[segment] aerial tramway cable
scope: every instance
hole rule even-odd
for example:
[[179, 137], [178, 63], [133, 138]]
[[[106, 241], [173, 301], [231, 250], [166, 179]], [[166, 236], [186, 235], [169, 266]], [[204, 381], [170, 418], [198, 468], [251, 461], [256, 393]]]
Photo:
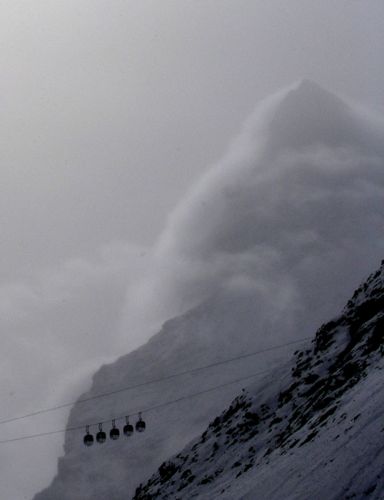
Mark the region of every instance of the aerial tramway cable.
[[161, 378], [155, 379], [103, 393], [98, 394], [85, 398], [55, 406], [38, 410], [33, 412], [18, 416], [0, 420], [0, 425], [5, 424], [51, 412], [66, 408], [71, 406], [83, 403], [114, 395], [131, 390], [173, 379], [185, 375], [198, 372], [199, 371], [215, 367], [238, 360], [244, 359], [277, 349], [304, 342], [312, 338], [313, 337], [306, 337], [292, 341], [260, 350], [215, 362], [209, 364], [194, 368], [174, 373]]
[[[222, 384], [191, 394], [179, 397], [179, 398], [162, 403], [147, 408], [142, 412], [147, 413], [152, 412], [158, 409], [192, 398], [232, 385], [242, 382], [273, 371], [276, 367], [265, 370]], [[102, 430], [102, 424], [111, 422], [111, 418], [108, 419], [98, 423], [84, 424], [80, 425], [57, 430], [50, 431], [27, 435], [8, 439], [0, 440], [0, 444], [10, 443], [30, 439], [38, 438], [67, 432], [71, 432], [81, 430], [85, 428], [88, 429], [93, 426], [99, 426], [99, 431], [95, 438], [99, 443], [98, 437], [101, 432], [103, 434], [102, 439], [106, 438], [105, 434]], [[115, 421], [127, 418], [126, 415], [122, 416], [114, 417], [112, 421]], [[134, 412], [129, 415], [139, 415], [140, 417], [141, 412]]]

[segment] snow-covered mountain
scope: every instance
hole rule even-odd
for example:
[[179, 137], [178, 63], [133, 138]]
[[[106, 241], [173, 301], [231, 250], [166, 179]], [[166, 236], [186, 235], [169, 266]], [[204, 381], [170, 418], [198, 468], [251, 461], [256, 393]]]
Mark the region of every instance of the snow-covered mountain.
[[[213, 168], [176, 211], [159, 243], [155, 266], [149, 270], [147, 282], [129, 295], [138, 312], [149, 317], [156, 311], [179, 311], [144, 345], [96, 372], [90, 389], [81, 399], [168, 376], [175, 373], [311, 335], [319, 325], [338, 312], [358, 282], [370, 271], [383, 255], [384, 189], [384, 134], [382, 125], [311, 82], [302, 82], [268, 100], [247, 124], [244, 132], [224, 161]], [[295, 348], [289, 347], [241, 360], [106, 397], [75, 405], [70, 414], [68, 427], [91, 424], [142, 411], [147, 424], [146, 433], [87, 448], [82, 445], [82, 432], [67, 431], [65, 438], [65, 455], [59, 459], [57, 475], [47, 489], [35, 496], [35, 500], [122, 500], [132, 496], [138, 484], [148, 479], [161, 463], [201, 433], [212, 418], [236, 396], [243, 382], [146, 412], [150, 408], [276, 366], [284, 366]]]
[[266, 377], [264, 382], [250, 387], [233, 401], [229, 407], [213, 420], [203, 434], [192, 442], [180, 453], [162, 464], [157, 473], [144, 485], [137, 489], [135, 500], [198, 498], [203, 499], [304, 499], [321, 499], [384, 498], [384, 454], [383, 441], [384, 387], [383, 383], [384, 357], [384, 260], [381, 268], [358, 288], [340, 316], [325, 324], [318, 330], [310, 348], [296, 351], [293, 360]]

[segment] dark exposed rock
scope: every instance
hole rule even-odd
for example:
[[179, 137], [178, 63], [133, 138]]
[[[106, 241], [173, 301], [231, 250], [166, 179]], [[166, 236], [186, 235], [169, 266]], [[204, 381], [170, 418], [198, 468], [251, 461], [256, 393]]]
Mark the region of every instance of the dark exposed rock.
[[[364, 378], [373, 360], [383, 356], [384, 314], [384, 271], [383, 267], [357, 289], [341, 315], [319, 328], [312, 343], [312, 349], [296, 351], [290, 377], [286, 378], [281, 389], [272, 399], [264, 400], [244, 394], [235, 399], [227, 410], [213, 420], [207, 430], [192, 448], [198, 457], [197, 466], [201, 467], [205, 460], [209, 460], [221, 449], [219, 474], [233, 470], [234, 478], [246, 473], [260, 461], [267, 460], [276, 449], [282, 455], [295, 448], [303, 447], [317, 439], [323, 428], [331, 424], [345, 394]], [[180, 478], [180, 490], [186, 488], [188, 479], [193, 476], [193, 470], [184, 470], [173, 466], [171, 472]], [[151, 500], [147, 492], [156, 486], [156, 475], [149, 480], [145, 489], [137, 489], [135, 500]], [[340, 422], [351, 422], [343, 430], [344, 434], [350, 432], [360, 413], [351, 418], [345, 413], [340, 416]], [[198, 481], [201, 485], [211, 484], [216, 479], [216, 474], [207, 474]], [[237, 450], [242, 450], [242, 443], [249, 441], [250, 445], [244, 449], [243, 459], [231, 460]], [[263, 446], [258, 448], [252, 444], [257, 434], [264, 440]], [[167, 498], [167, 485], [163, 486], [159, 498]], [[377, 488], [374, 484], [363, 493], [368, 496]], [[221, 433], [228, 438], [219, 443]], [[332, 438], [339, 439], [339, 434]]]

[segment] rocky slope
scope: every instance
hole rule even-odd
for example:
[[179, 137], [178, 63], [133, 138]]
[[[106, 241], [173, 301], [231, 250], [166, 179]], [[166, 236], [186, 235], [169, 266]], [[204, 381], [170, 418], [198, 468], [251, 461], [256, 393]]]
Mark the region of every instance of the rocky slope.
[[340, 316], [322, 326], [317, 332], [310, 348], [296, 351], [292, 361], [266, 377], [264, 383], [252, 386], [235, 399], [229, 407], [211, 422], [205, 432], [176, 456], [163, 463], [156, 474], [136, 491], [135, 500], [198, 498], [203, 499], [223, 498], [278, 499], [284, 498], [301, 499], [340, 499], [363, 498], [382, 499], [384, 495], [384, 454], [383, 439], [384, 387], [383, 382], [384, 356], [384, 260], [381, 268], [357, 289]]

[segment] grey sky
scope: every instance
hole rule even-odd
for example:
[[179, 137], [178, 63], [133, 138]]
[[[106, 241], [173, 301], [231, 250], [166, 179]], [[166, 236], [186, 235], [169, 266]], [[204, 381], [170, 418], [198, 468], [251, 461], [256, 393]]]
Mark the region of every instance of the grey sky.
[[[114, 344], [124, 305], [126, 288], [147, 266], [147, 257], [176, 204], [209, 165], [221, 157], [228, 144], [260, 99], [304, 76], [382, 112], [384, 100], [384, 5], [382, 0], [75, 0], [4, 0], [0, 2], [0, 102], [1, 110], [0, 133], [1, 168], [0, 197], [1, 250], [0, 271], [0, 324], [2, 333], [1, 394], [4, 417], [70, 398], [84, 378], [104, 360], [121, 353], [121, 343]], [[44, 485], [56, 464], [46, 458], [59, 451], [59, 440], [48, 449], [41, 443], [42, 467], [16, 490], [9, 474], [2, 485], [1, 497], [18, 500], [16, 495]], [[1, 449], [2, 462], [13, 468], [16, 460], [28, 461], [38, 448], [29, 446]], [[6, 435], [14, 435], [19, 429], [10, 428]], [[51, 423], [56, 428], [65, 418]]]
[[8, 276], [93, 251], [99, 245], [115, 240], [151, 243], [160, 232], [167, 214], [198, 174], [220, 156], [227, 142], [259, 99], [301, 77], [308, 77], [328, 87], [379, 108], [384, 100], [382, 60], [384, 7], [381, 1], [259, 1], [255, 0], [175, 1], [25, 1], [2, 1], [0, 57], [3, 71], [0, 86], [2, 117], [1, 123], [2, 179], [0, 190], [3, 265], [1, 271]]

